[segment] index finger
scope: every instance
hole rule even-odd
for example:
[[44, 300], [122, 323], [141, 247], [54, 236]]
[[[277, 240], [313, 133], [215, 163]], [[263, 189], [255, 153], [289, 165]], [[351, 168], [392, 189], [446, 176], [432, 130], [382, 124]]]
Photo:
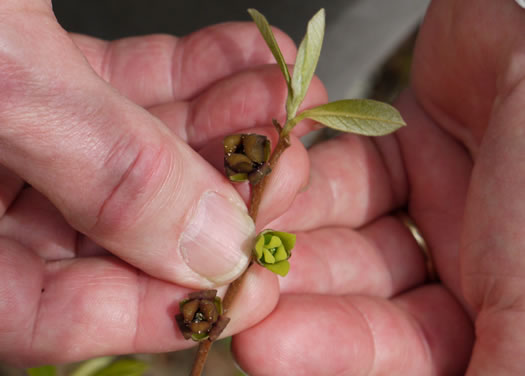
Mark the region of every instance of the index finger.
[[[249, 67], [275, 63], [275, 61], [255, 25], [250, 23], [233, 22], [211, 26], [181, 38], [168, 35], [156, 35], [126, 38], [110, 42], [78, 34], [71, 34], [72, 39], [82, 52], [98, 75], [134, 102], [144, 107], [152, 106], [172, 101], [189, 100], [213, 83]], [[297, 49], [292, 41], [284, 32], [274, 29], [275, 35], [286, 61], [292, 63]]]

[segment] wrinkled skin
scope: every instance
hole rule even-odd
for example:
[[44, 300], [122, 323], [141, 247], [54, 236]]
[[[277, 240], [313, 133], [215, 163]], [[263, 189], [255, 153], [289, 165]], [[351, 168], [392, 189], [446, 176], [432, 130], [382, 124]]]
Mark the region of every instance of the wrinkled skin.
[[[522, 226], [525, 213], [520, 207], [525, 177], [522, 165], [525, 83], [524, 11], [511, 1], [499, 0], [435, 0], [424, 23], [416, 50], [412, 88], [396, 102], [409, 126], [392, 136], [373, 140], [347, 135], [306, 151], [295, 141], [285, 154], [272, 179], [256, 225], [299, 233], [289, 275], [282, 280], [261, 268], [252, 268], [226, 334], [242, 332], [234, 338], [233, 348], [240, 365], [252, 374], [359, 375], [462, 375], [519, 375], [524, 365]], [[206, 161], [220, 167], [216, 138], [248, 127], [271, 135], [271, 117], [282, 119], [286, 90], [276, 66], [252, 24], [230, 24], [213, 27], [181, 39], [159, 35], [109, 43], [63, 32], [54, 21], [49, 1], [40, 0], [4, 0], [0, 5], [0, 166], [0, 279], [0, 360], [19, 365], [66, 362], [112, 353], [173, 351], [190, 345], [174, 332], [173, 313], [188, 287], [209, 287], [211, 270], [201, 269], [199, 279], [182, 266], [176, 235], [186, 224], [185, 214], [199, 202], [199, 195], [212, 189], [234, 201], [240, 198]], [[405, 206], [430, 245], [442, 283], [426, 285], [423, 257], [412, 237], [391, 212]], [[316, 80], [304, 105], [309, 107], [326, 101], [326, 93]], [[288, 38], [277, 35], [287, 61], [293, 61], [295, 50]], [[310, 129], [308, 124], [297, 127], [298, 135]], [[260, 285], [265, 287], [264, 299], [260, 299]]]
[[[273, 134], [272, 117], [283, 121], [286, 86], [254, 24], [232, 23], [209, 27], [184, 38], [161, 35], [125, 39], [110, 43], [79, 35], [69, 35], [56, 23], [49, 0], [4, 0], [0, 2], [0, 287], [0, 360], [19, 366], [68, 362], [105, 354], [172, 351], [193, 346], [175, 329], [174, 315], [190, 288], [209, 288], [236, 278], [247, 265], [246, 245], [255, 235], [253, 222], [247, 215], [245, 202], [229, 181], [208, 162], [222, 166], [222, 156], [216, 157], [224, 135], [247, 130]], [[269, 314], [277, 302], [279, 291], [275, 276], [255, 268], [238, 298], [247, 304], [232, 311], [229, 334], [251, 326]], [[280, 167], [274, 173], [282, 178], [268, 191], [281, 205], [270, 206], [268, 200], [261, 205], [260, 227], [283, 213], [308, 177], [308, 158], [305, 150], [295, 137], [282, 165], [294, 166], [294, 174]], [[326, 102], [326, 91], [317, 79], [304, 105], [313, 106]], [[281, 32], [276, 33], [287, 60], [293, 61], [296, 50], [291, 40]], [[270, 288], [263, 302], [257, 297], [261, 284]], [[209, 203], [212, 197], [224, 198], [202, 210], [202, 202]], [[297, 136], [312, 128], [312, 123], [300, 129]], [[203, 231], [204, 243], [193, 241]], [[189, 232], [187, 244], [181, 239]]]
[[[525, 11], [512, 0], [439, 0], [432, 3], [421, 30], [415, 53], [411, 88], [396, 103], [409, 126], [390, 137], [373, 140], [350, 136], [344, 136], [309, 150], [312, 167], [310, 185], [297, 198], [291, 209], [270, 226], [299, 232], [289, 277], [280, 281], [282, 295], [276, 310], [260, 324], [236, 336], [233, 348], [240, 365], [254, 375], [288, 374], [301, 375], [509, 375], [522, 375], [525, 368], [525, 237], [523, 229], [525, 222], [525, 37]], [[430, 246], [442, 283], [426, 285], [423, 259], [415, 243], [391, 211], [405, 205]]]

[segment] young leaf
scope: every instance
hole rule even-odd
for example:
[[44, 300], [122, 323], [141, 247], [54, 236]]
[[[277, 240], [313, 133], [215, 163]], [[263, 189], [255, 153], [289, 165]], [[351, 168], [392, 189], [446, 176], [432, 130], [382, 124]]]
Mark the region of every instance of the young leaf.
[[320, 9], [309, 21], [306, 34], [299, 47], [292, 76], [291, 86], [293, 95], [288, 97], [286, 108], [289, 119], [295, 117], [296, 113], [306, 94], [316, 68], [320, 54], [324, 36], [325, 24], [325, 13], [324, 9]]
[[96, 372], [93, 376], [142, 376], [148, 366], [146, 363], [140, 361], [135, 359], [124, 358], [118, 360], [103, 368]]
[[106, 356], [104, 357], [99, 357], [87, 360], [81, 363], [69, 376], [91, 376], [114, 361], [116, 357], [114, 356]]
[[393, 107], [385, 103], [367, 99], [352, 99], [348, 100], [342, 100], [333, 102], [307, 110], [298, 115], [291, 123], [294, 125], [304, 118], [312, 119], [326, 126], [340, 131], [353, 133], [370, 136], [381, 136], [393, 132], [406, 124], [397, 110]]
[[256, 24], [259, 30], [272, 53], [275, 59], [283, 74], [289, 90], [289, 96], [291, 96], [291, 77], [288, 68], [281, 51], [279, 47], [269, 24], [266, 18], [259, 12], [255, 9], [248, 9], [248, 12]]
[[42, 367], [38, 367], [27, 369], [27, 372], [29, 376], [55, 376], [56, 374], [56, 368], [53, 366], [40, 366]]

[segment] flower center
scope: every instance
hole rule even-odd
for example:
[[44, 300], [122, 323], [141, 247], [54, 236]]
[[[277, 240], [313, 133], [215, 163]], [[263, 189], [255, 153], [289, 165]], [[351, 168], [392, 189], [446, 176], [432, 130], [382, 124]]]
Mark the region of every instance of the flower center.
[[271, 264], [281, 261], [286, 260], [288, 256], [280, 238], [274, 235], [265, 236], [265, 242], [263, 252], [263, 257], [265, 262]]
[[200, 312], [196, 312], [194, 317], [192, 321], [193, 322], [200, 322], [205, 320], [205, 318], [204, 314]]

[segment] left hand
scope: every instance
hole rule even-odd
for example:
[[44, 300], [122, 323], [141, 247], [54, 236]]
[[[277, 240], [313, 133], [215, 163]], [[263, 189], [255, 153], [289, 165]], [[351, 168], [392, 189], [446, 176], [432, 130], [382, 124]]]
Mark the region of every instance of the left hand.
[[[164, 35], [130, 38], [109, 43], [85, 36], [68, 34], [56, 23], [49, 0], [3, 0], [0, 4], [0, 143], [3, 149], [0, 158], [0, 360], [20, 366], [77, 361], [99, 355], [141, 352], [163, 352], [186, 348], [195, 343], [183, 340], [173, 321], [179, 302], [192, 287], [211, 287], [213, 281], [192, 277], [181, 260], [173, 217], [187, 218], [200, 187], [227, 193], [245, 208], [230, 183], [184, 143], [206, 156], [224, 135], [248, 128], [271, 132], [271, 118], [283, 118], [286, 88], [271, 55], [254, 24], [232, 23], [209, 27], [182, 39]], [[168, 171], [166, 179], [155, 179], [162, 188], [152, 191], [148, 171], [143, 171], [133, 193], [120, 188], [121, 203], [113, 206], [110, 226], [94, 225], [101, 215], [97, 204], [112, 191], [104, 178], [115, 181], [115, 161], [123, 162], [145, 141], [163, 145], [167, 155], [189, 157], [176, 163], [178, 171]], [[229, 334], [250, 326], [274, 309], [278, 295], [276, 280], [255, 268], [239, 298], [247, 304], [235, 310]], [[261, 208], [261, 225], [281, 214], [306, 179], [308, 164], [303, 147], [295, 139], [272, 196], [281, 204]], [[311, 106], [324, 102], [327, 95], [318, 80], [305, 104]], [[282, 33], [276, 33], [287, 60], [296, 54], [292, 41]], [[261, 285], [274, 286], [262, 301], [256, 292]], [[150, 197], [162, 197], [160, 205], [150, 205]], [[220, 225], [221, 215], [210, 218]], [[147, 215], [136, 208], [148, 208]], [[111, 142], [102, 142], [108, 134]]]

